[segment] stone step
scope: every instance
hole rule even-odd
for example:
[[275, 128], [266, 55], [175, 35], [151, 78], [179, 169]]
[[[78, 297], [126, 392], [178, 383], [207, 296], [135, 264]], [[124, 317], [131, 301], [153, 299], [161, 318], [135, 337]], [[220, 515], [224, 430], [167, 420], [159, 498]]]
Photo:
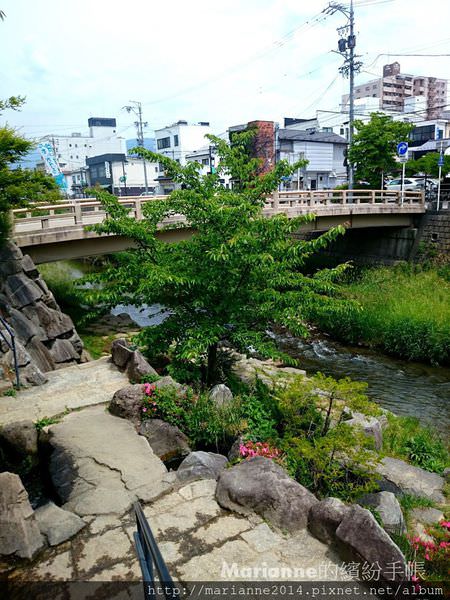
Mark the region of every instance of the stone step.
[[71, 410], [109, 402], [116, 391], [129, 383], [126, 375], [122, 373], [111, 362], [109, 356], [100, 359], [54, 371], [47, 374], [48, 382], [43, 385], [19, 391], [15, 397], [0, 397], [0, 425], [22, 420], [29, 419], [36, 421], [45, 417], [50, 417], [61, 414], [67, 409]]

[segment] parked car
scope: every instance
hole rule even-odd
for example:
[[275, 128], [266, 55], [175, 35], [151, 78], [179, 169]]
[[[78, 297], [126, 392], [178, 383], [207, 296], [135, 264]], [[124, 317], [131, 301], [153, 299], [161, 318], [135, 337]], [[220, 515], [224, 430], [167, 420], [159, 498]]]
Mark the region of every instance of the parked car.
[[[415, 178], [405, 177], [404, 181], [404, 185], [403, 189], [406, 191], [423, 191], [425, 187], [425, 182], [424, 178]], [[386, 186], [386, 191], [397, 191], [402, 189], [402, 181], [399, 177], [399, 179], [394, 179], [388, 182]]]

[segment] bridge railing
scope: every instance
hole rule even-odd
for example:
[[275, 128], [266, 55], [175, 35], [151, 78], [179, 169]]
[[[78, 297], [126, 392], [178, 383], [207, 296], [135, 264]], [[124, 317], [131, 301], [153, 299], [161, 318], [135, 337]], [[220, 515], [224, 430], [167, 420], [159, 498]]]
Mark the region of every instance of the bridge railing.
[[[424, 206], [424, 196], [423, 192], [407, 191], [403, 192], [382, 190], [320, 190], [316, 191], [292, 191], [276, 192], [266, 200], [264, 213], [268, 215], [284, 212], [299, 214], [316, 211], [320, 216], [321, 211], [335, 208], [337, 211], [349, 209], [349, 205], [367, 205], [367, 212], [371, 213], [371, 207], [380, 206], [392, 207], [396, 205], [405, 209], [409, 206]], [[23, 234], [50, 229], [92, 225], [102, 222], [106, 214], [100, 202], [93, 198], [72, 201], [48, 205], [37, 204], [26, 208], [13, 210], [14, 224], [14, 230], [16, 234]], [[125, 197], [119, 198], [119, 204], [129, 208], [129, 214], [138, 220], [142, 219], [144, 205], [156, 199], [166, 198], [164, 196], [153, 196], [149, 197]], [[175, 215], [162, 222], [165, 224], [182, 221], [182, 216]]]
[[420, 205], [424, 204], [425, 200], [423, 192], [419, 191], [408, 191], [374, 190], [361, 189], [363, 190], [327, 190], [305, 191], [288, 191], [276, 192], [267, 200], [267, 204], [272, 208], [295, 207], [300, 206], [311, 207], [356, 204], [385, 204], [410, 205], [415, 204]]

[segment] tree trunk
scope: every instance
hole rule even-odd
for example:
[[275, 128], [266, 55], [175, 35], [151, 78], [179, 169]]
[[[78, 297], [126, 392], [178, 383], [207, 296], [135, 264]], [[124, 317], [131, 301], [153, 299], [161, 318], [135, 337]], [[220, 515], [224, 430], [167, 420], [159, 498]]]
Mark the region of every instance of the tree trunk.
[[207, 374], [207, 385], [210, 386], [216, 384], [217, 368], [217, 360], [218, 346], [216, 342], [208, 347], [208, 351]]

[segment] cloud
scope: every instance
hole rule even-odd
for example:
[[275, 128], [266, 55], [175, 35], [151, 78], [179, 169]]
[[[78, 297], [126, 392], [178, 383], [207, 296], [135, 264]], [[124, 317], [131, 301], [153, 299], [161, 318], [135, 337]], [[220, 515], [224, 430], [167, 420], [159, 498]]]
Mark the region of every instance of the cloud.
[[[1, 24], [0, 53], [8, 58], [0, 68], [4, 95], [26, 93], [28, 102], [23, 112], [7, 117], [33, 135], [84, 130], [89, 116], [117, 116], [122, 129], [129, 126], [128, 135], [132, 133], [132, 117], [120, 109], [131, 99], [141, 100], [151, 129], [183, 118], [193, 121], [209, 120], [217, 131], [223, 131], [229, 125], [255, 118], [280, 119], [285, 115], [312, 116], [316, 108], [334, 109], [349, 83], [336, 76], [341, 59], [331, 52], [337, 44], [336, 28], [345, 20], [339, 13], [320, 21], [316, 18], [327, 4], [326, 0], [245, 0], [229, 0], [220, 4], [204, 0], [151, 2], [138, 0], [125, 4], [116, 0], [79, 0], [75, 3], [46, 0], [32, 3], [27, 0], [2, 0], [7, 19]], [[357, 0], [358, 53], [376, 75], [389, 57], [376, 57], [381, 53], [426, 46], [448, 52], [448, 42], [436, 47], [437, 42], [449, 37], [447, 28], [450, 6], [440, 0], [427, 0], [426, 24], [423, 28], [423, 0], [399, 0], [363, 7], [364, 0]], [[450, 59], [405, 58], [399, 59], [405, 71], [449, 77]], [[375, 77], [370, 73], [361, 73], [358, 82]]]

